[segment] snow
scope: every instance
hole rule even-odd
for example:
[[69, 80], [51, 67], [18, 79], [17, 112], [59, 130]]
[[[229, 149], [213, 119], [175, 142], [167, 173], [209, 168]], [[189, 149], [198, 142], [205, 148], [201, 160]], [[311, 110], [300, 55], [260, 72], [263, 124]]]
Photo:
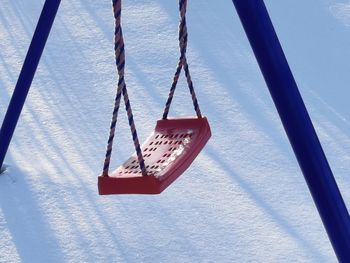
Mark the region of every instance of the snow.
[[[285, 134], [248, 42], [231, 1], [189, 1], [188, 14], [189, 45], [188, 58], [193, 79], [202, 111], [209, 119], [213, 135], [207, 146], [188, 171], [160, 196], [97, 196], [97, 175], [101, 172], [116, 86], [116, 77], [113, 53], [113, 20], [109, 1], [75, 0], [62, 3], [6, 159], [8, 169], [0, 178], [0, 262], [287, 262], [336, 262], [336, 258]], [[349, 1], [322, 0], [299, 3], [293, 0], [279, 1], [267, 0], [266, 3], [285, 52], [346, 203], [350, 205], [350, 114], [348, 102], [350, 77], [349, 22]], [[125, 0], [122, 18], [126, 45], [126, 80], [141, 142], [146, 139], [161, 116], [178, 58], [177, 30], [178, 14], [176, 1]], [[4, 115], [44, 1], [0, 0], [0, 120]], [[119, 116], [112, 166], [116, 167], [132, 155], [133, 148], [125, 112], [121, 109]], [[172, 116], [194, 114], [184, 78], [179, 83], [171, 111]]]

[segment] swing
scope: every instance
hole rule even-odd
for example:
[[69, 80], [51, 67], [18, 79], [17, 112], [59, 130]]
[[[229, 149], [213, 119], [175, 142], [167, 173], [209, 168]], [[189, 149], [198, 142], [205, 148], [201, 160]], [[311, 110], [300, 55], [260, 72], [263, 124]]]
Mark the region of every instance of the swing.
[[[119, 78], [118, 85], [106, 154], [103, 171], [102, 175], [98, 177], [98, 189], [100, 195], [119, 194], [159, 194], [180, 176], [191, 164], [203, 148], [211, 136], [211, 133], [207, 118], [202, 116], [193, 86], [186, 57], [187, 39], [186, 14], [187, 0], [179, 0], [179, 6], [180, 16], [179, 35], [180, 57], [166, 104], [162, 119], [157, 121], [156, 127], [153, 132], [144, 143], [141, 147], [138, 138], [124, 78], [125, 56], [124, 43], [120, 21], [121, 19], [121, 0], [113, 0], [113, 6], [115, 21], [115, 55]], [[114, 136], [121, 96], [123, 96], [136, 153], [109, 175], [109, 169]], [[184, 69], [185, 75], [197, 117], [192, 117], [168, 118], [168, 114], [182, 67]]]

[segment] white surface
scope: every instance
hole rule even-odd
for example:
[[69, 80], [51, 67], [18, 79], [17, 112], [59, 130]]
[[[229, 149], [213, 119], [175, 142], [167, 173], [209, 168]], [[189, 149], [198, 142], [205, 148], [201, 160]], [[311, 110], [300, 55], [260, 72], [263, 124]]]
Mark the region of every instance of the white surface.
[[[231, 1], [190, 1], [188, 9], [189, 46], [188, 59], [202, 110], [210, 121], [213, 135], [208, 145], [188, 171], [160, 196], [98, 196], [96, 184], [102, 166], [116, 84], [113, 50], [113, 19], [109, 1], [75, 0], [63, 1], [7, 157], [8, 172], [0, 177], [0, 262], [324, 262], [336, 262], [335, 256], [278, 117], [267, 89]], [[348, 103], [350, 76], [348, 72], [350, 68], [350, 20], [349, 1], [299, 1], [265, 1], [288, 59], [347, 205], [350, 201], [350, 112]], [[177, 29], [178, 17], [176, 1], [124, 0], [123, 21], [127, 61], [126, 79], [141, 141], [146, 138], [161, 115], [178, 58]], [[41, 9], [43, 1], [0, 0], [0, 117], [3, 118]], [[133, 151], [125, 110], [121, 108], [113, 158], [114, 168], [126, 159]], [[188, 115], [193, 113], [189, 93], [182, 77], [170, 115]]]

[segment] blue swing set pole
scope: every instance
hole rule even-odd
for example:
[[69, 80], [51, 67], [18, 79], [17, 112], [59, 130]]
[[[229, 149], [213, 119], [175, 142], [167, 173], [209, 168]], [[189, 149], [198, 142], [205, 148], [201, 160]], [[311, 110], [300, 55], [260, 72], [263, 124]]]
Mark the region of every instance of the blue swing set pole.
[[341, 262], [349, 262], [350, 258], [350, 220], [348, 212], [329, 165], [303, 101], [277, 36], [263, 0], [232, 0], [248, 38], [277, 109], [284, 127], [315, 203], [338, 259]]
[[30, 88], [33, 79], [42, 54], [47, 40], [61, 1], [59, 0], [46, 0], [40, 16], [29, 48], [23, 65], [16, 85], [1, 127], [0, 134], [0, 170], [3, 165], [4, 159], [21, 113], [22, 109]]

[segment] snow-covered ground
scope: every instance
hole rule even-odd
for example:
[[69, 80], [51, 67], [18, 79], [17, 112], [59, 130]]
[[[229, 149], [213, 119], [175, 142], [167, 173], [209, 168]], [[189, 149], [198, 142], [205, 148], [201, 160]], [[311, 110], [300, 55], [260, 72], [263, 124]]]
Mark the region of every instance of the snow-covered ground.
[[[254, 57], [231, 1], [189, 1], [188, 12], [189, 45], [188, 60], [202, 111], [210, 120], [213, 137], [188, 171], [160, 196], [97, 196], [97, 175], [101, 172], [116, 86], [113, 46], [113, 20], [110, 1], [74, 0], [63, 1], [7, 157], [8, 171], [0, 177], [0, 262], [325, 262], [336, 262], [336, 258], [296, 161]], [[350, 2], [346, 0], [283, 1], [265, 0], [289, 62], [347, 205], [350, 206], [350, 111], [349, 107], [350, 59]], [[177, 29], [178, 18], [177, 1], [149, 0], [124, 0], [123, 21], [127, 61], [126, 79], [141, 142], [149, 135], [162, 112], [178, 58]], [[43, 4], [43, 0], [0, 0], [0, 121], [4, 115]], [[112, 166], [116, 167], [132, 153], [133, 149], [124, 108], [120, 112]], [[171, 116], [193, 114], [191, 101], [183, 78], [178, 87]]]

